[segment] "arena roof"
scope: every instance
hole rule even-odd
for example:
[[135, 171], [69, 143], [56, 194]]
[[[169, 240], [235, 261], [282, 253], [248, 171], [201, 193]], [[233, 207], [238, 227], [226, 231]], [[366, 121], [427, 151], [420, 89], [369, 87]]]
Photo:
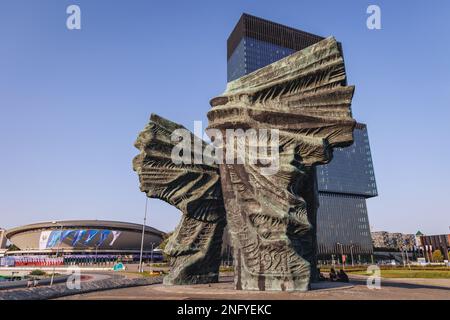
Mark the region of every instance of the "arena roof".
[[[127, 231], [137, 231], [142, 232], [142, 225], [140, 224], [131, 223], [114, 221], [96, 220], [69, 220], [65, 221], [45, 222], [31, 224], [10, 229], [6, 231], [6, 236], [8, 239], [16, 234], [34, 230], [45, 229], [71, 228], [79, 228], [84, 227], [92, 229], [95, 228], [113, 229]], [[163, 236], [165, 233], [152, 227], [146, 226], [145, 231], [147, 233], [152, 233], [161, 236]]]

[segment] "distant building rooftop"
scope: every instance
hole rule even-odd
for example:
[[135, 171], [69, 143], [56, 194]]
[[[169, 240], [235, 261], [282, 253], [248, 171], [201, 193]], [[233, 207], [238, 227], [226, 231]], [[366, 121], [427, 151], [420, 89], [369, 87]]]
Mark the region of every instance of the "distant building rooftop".
[[229, 59], [243, 37], [247, 37], [271, 43], [298, 51], [303, 49], [326, 38], [293, 28], [245, 13], [243, 13], [237, 24], [227, 40], [227, 59]]

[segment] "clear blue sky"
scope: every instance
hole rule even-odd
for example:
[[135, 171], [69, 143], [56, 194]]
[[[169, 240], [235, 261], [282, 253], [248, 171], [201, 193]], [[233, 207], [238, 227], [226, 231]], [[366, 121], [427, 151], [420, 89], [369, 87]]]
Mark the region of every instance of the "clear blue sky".
[[[6, 228], [38, 221], [60, 219], [105, 219], [141, 222], [146, 198], [139, 190], [137, 175], [132, 171], [131, 160], [138, 152], [132, 145], [138, 133], [145, 125], [152, 111], [192, 128], [194, 119], [206, 121], [209, 99], [223, 91], [226, 84], [226, 39], [242, 13], [246, 12], [323, 36], [334, 35], [344, 46], [349, 83], [357, 85], [353, 105], [354, 117], [368, 125], [377, 182], [380, 196], [368, 201], [370, 224], [377, 230], [407, 232], [446, 233], [450, 224], [449, 204], [450, 164], [450, 1], [263, 1], [259, 0], [223, 1], [103, 1], [69, 0], [37, 1], [1, 0], [0, 9], [0, 226]], [[157, 200], [150, 200], [149, 224], [163, 230], [172, 230], [180, 218], [177, 210]], [[69, 31], [66, 27], [66, 7], [71, 4], [80, 5], [82, 13], [82, 31]], [[366, 8], [370, 3], [381, 6], [382, 30], [366, 29]]]

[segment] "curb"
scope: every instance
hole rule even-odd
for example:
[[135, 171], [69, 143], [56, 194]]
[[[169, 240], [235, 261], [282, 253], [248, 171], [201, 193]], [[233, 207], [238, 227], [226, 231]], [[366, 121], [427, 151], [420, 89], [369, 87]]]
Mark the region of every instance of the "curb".
[[137, 278], [131, 279], [115, 276], [116, 277], [96, 281], [92, 281], [81, 283], [81, 288], [72, 290], [67, 288], [66, 284], [60, 284], [49, 287], [50, 286], [12, 290], [7, 290], [0, 293], [0, 300], [45, 300], [86, 293], [100, 291], [115, 289], [150, 285], [155, 284], [162, 283], [162, 277]]

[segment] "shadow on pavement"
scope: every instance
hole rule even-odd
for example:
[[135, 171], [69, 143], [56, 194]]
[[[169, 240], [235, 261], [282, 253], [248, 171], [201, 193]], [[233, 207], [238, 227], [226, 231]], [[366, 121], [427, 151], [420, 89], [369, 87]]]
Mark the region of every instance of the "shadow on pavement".
[[[450, 288], [448, 287], [435, 285], [417, 284], [412, 283], [396, 282], [387, 280], [382, 278], [381, 281], [381, 287], [391, 287], [395, 288], [412, 289], [433, 289], [446, 290], [450, 292]], [[367, 280], [365, 279], [360, 279], [352, 278], [349, 282], [355, 285], [359, 285], [366, 286]]]

